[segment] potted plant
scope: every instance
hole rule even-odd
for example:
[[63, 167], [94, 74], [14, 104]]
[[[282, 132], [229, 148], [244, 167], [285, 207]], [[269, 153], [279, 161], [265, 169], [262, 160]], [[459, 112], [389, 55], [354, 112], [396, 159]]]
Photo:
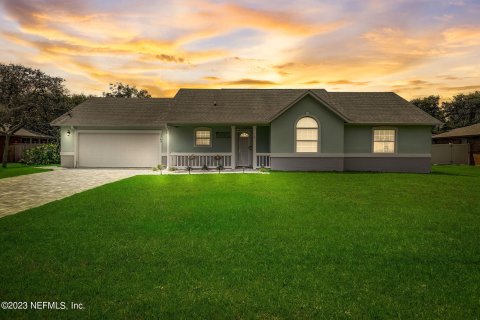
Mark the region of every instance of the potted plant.
[[204, 172], [209, 170], [207, 165], [205, 164], [204, 164], [201, 169], [203, 170], [201, 171], [205, 171]]
[[220, 166], [222, 167], [221, 171], [222, 169], [223, 171], [223, 164], [219, 161], [222, 160], [222, 156], [221, 156], [217, 154], [217, 155], [214, 156], [214, 161], [215, 159], [217, 166], [217, 170], [219, 167]]

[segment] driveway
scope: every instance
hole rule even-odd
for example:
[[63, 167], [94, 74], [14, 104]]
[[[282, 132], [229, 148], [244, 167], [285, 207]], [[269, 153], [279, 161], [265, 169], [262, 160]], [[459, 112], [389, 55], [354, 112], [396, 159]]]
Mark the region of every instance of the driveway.
[[121, 169], [65, 169], [1, 179], [0, 180], [0, 218], [9, 215], [31, 208], [39, 206], [55, 200], [61, 199], [77, 193], [109, 183], [140, 174], [150, 174], [149, 170]]

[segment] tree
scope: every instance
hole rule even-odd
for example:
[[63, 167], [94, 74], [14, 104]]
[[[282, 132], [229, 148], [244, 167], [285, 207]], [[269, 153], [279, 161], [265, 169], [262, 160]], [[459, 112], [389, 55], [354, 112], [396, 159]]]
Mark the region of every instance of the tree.
[[411, 103], [427, 113], [437, 119], [443, 122], [445, 122], [443, 111], [440, 106], [440, 96], [430, 95], [430, 96], [422, 98], [417, 98], [410, 101], [410, 103]]
[[113, 83], [109, 83], [109, 92], [103, 92], [103, 97], [126, 98], [151, 98], [151, 96], [146, 89], [138, 89], [133, 85], [124, 84], [120, 82]]
[[5, 145], [2, 160], [2, 166], [6, 168], [7, 162], [9, 140], [11, 136], [22, 127], [32, 125], [38, 122], [39, 117], [46, 115], [48, 111], [57, 108], [62, 102], [67, 93], [66, 89], [63, 85], [64, 79], [57, 77], [52, 77], [39, 70], [13, 64], [0, 64], [0, 134], [5, 136]]
[[442, 103], [443, 111], [445, 116], [446, 122], [447, 127], [451, 129], [470, 125], [480, 123], [480, 91], [470, 93], [466, 94], [459, 94], [453, 97], [451, 101], [447, 101]]
[[35, 116], [29, 122], [26, 126], [28, 129], [50, 135], [54, 137], [59, 137], [59, 128], [50, 125], [51, 121], [74, 108], [74, 107], [88, 99], [88, 98], [92, 96], [87, 96], [83, 94], [76, 94], [66, 95], [56, 101], [56, 103], [49, 105], [42, 105], [39, 109]]

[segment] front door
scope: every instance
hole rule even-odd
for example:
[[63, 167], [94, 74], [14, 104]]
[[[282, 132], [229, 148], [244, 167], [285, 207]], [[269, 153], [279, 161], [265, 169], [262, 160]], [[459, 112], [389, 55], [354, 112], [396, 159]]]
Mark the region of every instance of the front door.
[[251, 135], [249, 131], [239, 131], [241, 132], [237, 132], [237, 142], [238, 147], [237, 154], [237, 166], [247, 167], [252, 166], [252, 154], [251, 139]]

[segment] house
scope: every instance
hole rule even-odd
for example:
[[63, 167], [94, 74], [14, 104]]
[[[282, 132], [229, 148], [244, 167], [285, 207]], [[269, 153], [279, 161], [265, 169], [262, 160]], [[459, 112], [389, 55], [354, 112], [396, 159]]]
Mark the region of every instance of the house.
[[432, 138], [434, 144], [469, 144], [469, 158], [470, 158], [468, 162], [472, 165], [480, 165], [480, 123], [468, 126], [454, 129], [446, 132], [434, 135]]
[[[40, 144], [52, 143], [55, 139], [54, 137], [33, 131], [25, 128], [22, 128], [17, 131], [11, 136], [9, 141], [8, 162], [17, 162], [22, 159], [24, 151]], [[2, 155], [4, 150], [5, 144], [5, 136], [0, 134], [0, 155]]]
[[424, 172], [430, 172], [431, 128], [440, 122], [422, 111], [394, 93], [388, 92], [329, 92], [319, 89], [180, 89], [173, 98], [145, 99], [92, 98], [55, 120], [52, 125], [61, 127], [61, 162], [64, 167], [151, 167], [161, 163], [171, 167], [214, 167], [221, 163], [225, 168], [248, 167], [270, 167], [275, 170]]

